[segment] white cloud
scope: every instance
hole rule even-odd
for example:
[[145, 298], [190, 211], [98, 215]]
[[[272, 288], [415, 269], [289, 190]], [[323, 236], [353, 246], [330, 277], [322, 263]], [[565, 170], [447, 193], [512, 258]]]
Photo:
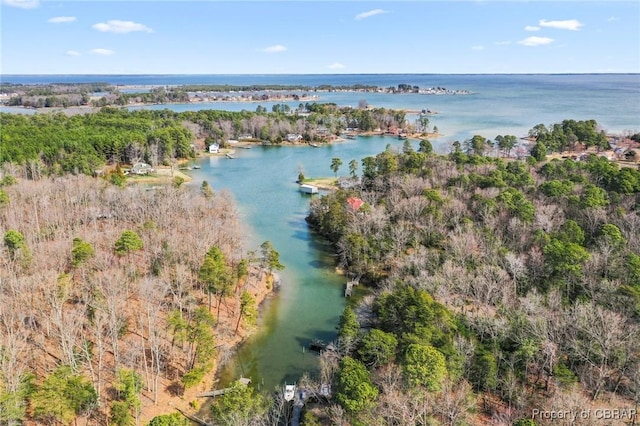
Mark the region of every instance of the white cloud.
[[115, 53], [115, 51], [109, 49], [97, 48], [89, 51], [90, 53], [98, 55], [107, 56], [111, 55]]
[[143, 24], [137, 23], [130, 21], [110, 20], [105, 23], [98, 23], [93, 25], [92, 27], [97, 30], [103, 32], [111, 32], [121, 34], [125, 34], [131, 32], [144, 32], [151, 33], [154, 31]]
[[266, 53], [277, 53], [286, 51], [287, 49], [285, 46], [281, 45], [273, 45], [259, 50]]
[[618, 20], [618, 18], [614, 16], [612, 16], [608, 18], [607, 21], [608, 22], [613, 22]]
[[81, 55], [80, 52], [73, 50], [68, 50], [66, 53], [67, 56], [79, 56]]
[[2, 4], [8, 6], [21, 8], [26, 9], [31, 9], [39, 7], [40, 3], [39, 0], [2, 0]]
[[51, 18], [47, 21], [50, 23], [57, 23], [55, 24], [62, 23], [68, 23], [76, 21], [76, 17], [69, 17], [62, 16], [58, 17]]
[[472, 46], [471, 49], [476, 51], [480, 51], [484, 50], [484, 46], [480, 45], [474, 45], [476, 46]]
[[570, 30], [574, 31], [578, 31], [583, 24], [578, 21], [574, 19], [570, 20], [552, 21], [548, 21], [543, 19], [538, 22], [541, 27], [546, 27], [560, 29]]
[[546, 37], [542, 37], [532, 36], [518, 42], [520, 44], [526, 46], [536, 46], [547, 45], [553, 42], [554, 40], [550, 38]]
[[327, 66], [330, 69], [334, 69], [334, 70], [338, 69], [342, 69], [347, 68], [342, 64], [337, 62]]
[[540, 27], [536, 26], [528, 25], [526, 26], [525, 27], [525, 31], [539, 31], [540, 29]]
[[375, 9], [365, 12], [361, 13], [355, 16], [355, 19], [358, 20], [365, 19], [376, 15], [388, 13], [389, 12], [382, 9]]

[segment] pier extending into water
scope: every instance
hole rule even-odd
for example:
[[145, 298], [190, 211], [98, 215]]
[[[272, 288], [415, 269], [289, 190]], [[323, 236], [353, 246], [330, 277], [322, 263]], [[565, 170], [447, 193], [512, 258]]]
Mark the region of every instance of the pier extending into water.
[[351, 296], [353, 291], [353, 287], [357, 286], [359, 284], [360, 276], [359, 276], [353, 280], [348, 281], [346, 284], [344, 296], [346, 297], [350, 297]]
[[316, 399], [324, 398], [328, 399], [330, 397], [331, 389], [330, 385], [325, 383], [318, 388], [314, 386], [308, 387], [296, 388], [295, 395], [293, 399], [293, 406], [290, 426], [299, 426], [302, 409], [309, 399]]
[[299, 426], [302, 409], [306, 401], [301, 396], [303, 391], [299, 392], [301, 393], [297, 393], [294, 399], [291, 422], [291, 426]]
[[[213, 397], [223, 395], [232, 389], [233, 388], [225, 388], [221, 389], [218, 389], [198, 394], [197, 397], [204, 398], [209, 397]], [[251, 384], [251, 379], [242, 377], [241, 378], [237, 380], [243, 385], [247, 386], [250, 382]]]

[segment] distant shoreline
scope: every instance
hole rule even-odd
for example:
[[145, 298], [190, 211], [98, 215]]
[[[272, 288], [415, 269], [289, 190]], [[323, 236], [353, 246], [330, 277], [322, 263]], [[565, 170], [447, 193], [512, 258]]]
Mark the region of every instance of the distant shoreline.
[[[249, 103], [258, 104], [268, 102], [312, 102], [316, 103], [322, 101], [322, 97], [314, 96], [310, 98], [295, 99], [291, 97], [274, 98], [266, 100], [244, 98], [222, 99], [202, 99], [186, 101], [185, 102], [175, 101], [164, 103], [151, 103], [137, 102], [124, 105], [111, 105], [101, 106], [83, 105], [64, 107], [38, 107], [18, 105], [8, 105], [4, 103], [0, 103], [0, 108], [9, 108], [35, 112], [52, 113], [62, 112], [68, 115], [82, 114], [99, 112], [103, 108], [107, 107], [120, 109], [152, 107], [166, 105], [168, 110], [170, 105], [197, 105], [209, 103]], [[422, 110], [395, 108], [403, 111], [407, 114], [421, 114]], [[430, 112], [425, 115], [431, 116], [435, 116], [439, 114], [438, 112]]]
[[[16, 73], [6, 74], [0, 73], [0, 78], [3, 82], [18, 84], [45, 84], [66, 83], [72, 78], [96, 78], [90, 82], [101, 82], [106, 78], [174, 78], [179, 77], [194, 78], [199, 77], [236, 78], [240, 77], [244, 78], [253, 77], [261, 78], [286, 77], [312, 77], [327, 76], [333, 78], [338, 78], [361, 76], [374, 77], [379, 76], [405, 78], [415, 76], [432, 76], [436, 77], [447, 76], [569, 76], [640, 76], [639, 72], [578, 72], [568, 73], [564, 72], [534, 73], [515, 72], [511, 73], [504, 73], [325, 73], [296, 73], [292, 74], [280, 73], [263, 74], [259, 73], [211, 74], [196, 73], [190, 74], [161, 74], [147, 73], [125, 74], [99, 74], [95, 73], [83, 74], [68, 74]], [[60, 78], [64, 80], [52, 81], [35, 81], [28, 83], [17, 83], [7, 80], [13, 78], [29, 79], [42, 77], [55, 78]], [[117, 84], [106, 81], [111, 84]]]
[[117, 107], [133, 107], [143, 105], [184, 104], [215, 102], [249, 102], [253, 103], [270, 102], [316, 102], [320, 100], [318, 93], [373, 94], [401, 95], [448, 96], [467, 95], [475, 93], [466, 89], [449, 89], [440, 85], [431, 86], [402, 83], [395, 83], [386, 87], [378, 84], [350, 83], [330, 84], [317, 82], [313, 84], [227, 84], [213, 84], [197, 83], [183, 84], [155, 83], [137, 84], [116, 84], [100, 82], [74, 82], [39, 84], [27, 84], [3, 82], [0, 86], [0, 104], [12, 107], [24, 107], [39, 110], [45, 108], [96, 107], [112, 106]]

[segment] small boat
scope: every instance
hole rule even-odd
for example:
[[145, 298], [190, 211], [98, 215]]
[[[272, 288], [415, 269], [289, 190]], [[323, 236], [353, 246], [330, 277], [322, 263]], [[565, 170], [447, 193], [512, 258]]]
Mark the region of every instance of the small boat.
[[420, 113], [420, 117], [430, 116], [432, 115], [439, 114], [435, 111], [433, 111], [429, 109], [422, 109]]
[[237, 158], [235, 156], [230, 153], [227, 153], [225, 154], [227, 158], [233, 159]]
[[194, 169], [199, 169], [202, 167], [198, 165], [195, 165], [191, 167]]
[[285, 382], [284, 391], [284, 397], [285, 401], [291, 401], [295, 398], [296, 386], [295, 384], [286, 384]]
[[319, 146], [320, 145], [313, 143], [308, 144], [312, 147], [318, 148]]
[[345, 138], [350, 139], [355, 139], [358, 137], [354, 134], [347, 134], [346, 133]]

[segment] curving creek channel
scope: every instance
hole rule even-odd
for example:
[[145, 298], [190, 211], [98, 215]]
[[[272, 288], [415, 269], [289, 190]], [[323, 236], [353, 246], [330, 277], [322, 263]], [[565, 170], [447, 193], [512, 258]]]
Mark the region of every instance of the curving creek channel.
[[317, 354], [308, 351], [308, 345], [314, 338], [327, 342], [335, 339], [338, 322], [345, 305], [344, 290], [346, 278], [335, 273], [335, 258], [332, 248], [310, 229], [305, 220], [311, 198], [322, 194], [307, 195], [299, 192], [296, 180], [300, 167], [307, 177], [327, 177], [333, 174], [330, 167], [332, 157], [341, 158], [343, 165], [337, 174], [348, 175], [347, 165], [353, 158], [359, 163], [362, 158], [382, 152], [388, 144], [400, 147], [403, 141], [388, 137], [372, 136], [339, 142], [326, 146], [256, 146], [251, 149], [236, 149], [233, 159], [222, 157], [206, 157], [197, 160], [201, 168], [193, 170], [194, 185], [206, 180], [217, 191], [225, 189], [233, 194], [247, 231], [247, 247], [256, 250], [263, 241], [269, 240], [280, 254], [280, 261], [286, 268], [278, 273], [281, 277], [281, 287], [274, 296], [266, 301], [262, 308], [258, 331], [242, 345], [220, 372], [220, 386], [242, 377], [248, 377], [260, 388], [267, 390], [297, 381], [306, 371], [312, 375], [318, 370]]
[[[258, 388], [267, 390], [297, 381], [306, 371], [312, 375], [318, 371], [317, 354], [304, 350], [314, 338], [329, 342], [336, 337], [336, 327], [345, 305], [344, 290], [347, 278], [335, 273], [335, 258], [332, 248], [310, 230], [305, 220], [310, 198], [320, 196], [301, 194], [295, 181], [301, 168], [307, 177], [330, 177], [333, 173], [330, 168], [332, 158], [339, 157], [343, 164], [337, 174], [347, 176], [349, 162], [354, 158], [361, 168], [361, 158], [381, 153], [388, 144], [401, 149], [403, 141], [390, 137], [359, 137], [355, 139], [317, 147], [305, 146], [257, 146], [250, 149], [236, 149], [235, 158], [217, 157], [204, 157], [197, 160], [201, 168], [191, 171], [195, 186], [206, 179], [216, 191], [225, 189], [233, 194], [247, 232], [246, 249], [257, 249], [262, 242], [269, 240], [278, 252], [285, 269], [279, 272], [281, 279], [280, 290], [263, 305], [258, 331], [243, 345], [221, 371], [219, 387], [241, 377], [249, 377]], [[387, 94], [367, 94], [367, 99], [376, 105], [421, 110], [428, 101], [429, 107], [445, 113], [433, 117], [433, 123], [444, 129], [448, 137], [432, 140], [435, 151], [441, 153], [447, 152], [451, 141], [469, 139], [474, 133], [489, 136], [500, 134], [524, 135], [536, 123], [557, 123], [567, 118], [567, 110], [574, 117], [595, 119], [607, 129], [614, 132], [637, 127], [637, 76], [586, 75], [582, 76], [451, 76], [445, 77], [444, 86], [470, 89], [475, 94], [470, 96], [442, 96], [426, 98], [420, 95], [395, 97]], [[330, 100], [338, 104], [355, 104], [362, 94], [336, 94]], [[222, 104], [212, 107], [239, 110], [247, 106], [240, 103], [236, 105]], [[172, 109], [189, 108], [201, 109], [203, 105], [174, 105]], [[416, 76], [416, 85], [423, 81], [432, 81], [434, 76]], [[388, 77], [397, 81], [397, 75]]]

